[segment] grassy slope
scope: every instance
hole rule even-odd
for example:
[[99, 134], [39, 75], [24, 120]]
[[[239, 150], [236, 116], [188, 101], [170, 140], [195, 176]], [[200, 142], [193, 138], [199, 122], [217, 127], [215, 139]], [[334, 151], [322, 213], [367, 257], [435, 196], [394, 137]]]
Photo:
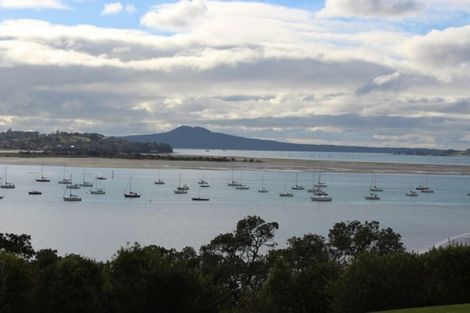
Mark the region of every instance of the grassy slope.
[[436, 307], [423, 308], [409, 309], [398, 310], [388, 311], [384, 311], [380, 313], [470, 313], [470, 304], [465, 304], [463, 305], [442, 306]]

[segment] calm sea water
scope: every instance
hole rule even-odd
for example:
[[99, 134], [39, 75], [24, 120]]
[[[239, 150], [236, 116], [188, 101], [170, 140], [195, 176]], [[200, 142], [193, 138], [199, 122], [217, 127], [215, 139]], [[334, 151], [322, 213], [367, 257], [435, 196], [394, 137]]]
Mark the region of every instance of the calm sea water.
[[[94, 182], [95, 175], [107, 176], [108, 180], [99, 182], [100, 186], [106, 189], [107, 195], [91, 195], [87, 187], [75, 192], [83, 198], [83, 202], [73, 203], [63, 202], [64, 187], [56, 182], [63, 177], [63, 167], [44, 167], [44, 175], [51, 179], [51, 183], [32, 183], [40, 174], [41, 169], [33, 166], [8, 166], [8, 180], [16, 184], [17, 188], [13, 190], [0, 190], [5, 199], [0, 200], [0, 232], [26, 233], [32, 235], [35, 249], [48, 247], [58, 249], [61, 254], [76, 253], [99, 259], [108, 259], [124, 244], [137, 241], [143, 244], [154, 244], [180, 249], [186, 246], [198, 247], [207, 243], [219, 233], [232, 231], [237, 221], [245, 216], [255, 214], [269, 221], [276, 221], [281, 224], [275, 240], [282, 246], [290, 236], [312, 233], [326, 234], [335, 222], [357, 219], [362, 221], [378, 220], [383, 227], [391, 227], [402, 235], [408, 250], [424, 250], [447, 238], [470, 232], [470, 197], [466, 195], [470, 188], [470, 177], [456, 176], [376, 175], [375, 180], [385, 191], [381, 194], [382, 200], [373, 202], [365, 200], [372, 177], [366, 174], [322, 173], [322, 178], [328, 185], [327, 190], [333, 198], [332, 203], [313, 203], [307, 191], [294, 191], [294, 198], [280, 198], [278, 194], [295, 184], [295, 173], [289, 172], [234, 171], [234, 178], [250, 186], [250, 190], [242, 191], [226, 186], [232, 174], [231, 170], [207, 171], [162, 169], [160, 175], [167, 185], [154, 185], [159, 172], [148, 169], [115, 169], [93, 168], [87, 169], [86, 179]], [[413, 185], [424, 184], [427, 179], [435, 194], [421, 194], [416, 198], [410, 198], [403, 195]], [[140, 199], [125, 199], [123, 195], [129, 182], [130, 174], [133, 178], [133, 189], [143, 195]], [[178, 184], [179, 173], [183, 182], [191, 187], [188, 195], [174, 195], [173, 190]], [[72, 174], [75, 182], [82, 182], [84, 169], [68, 167], [66, 176]], [[312, 182], [312, 173], [298, 173], [298, 183], [310, 188]], [[199, 194], [210, 197], [210, 201], [206, 203], [195, 203], [190, 198]], [[212, 188], [199, 190], [197, 182], [203, 175]], [[261, 176], [270, 192], [264, 195], [257, 192], [261, 183]], [[38, 189], [44, 193], [40, 196], [31, 196], [26, 193], [32, 189]]]
[[382, 162], [389, 163], [412, 164], [425, 164], [448, 165], [470, 165], [470, 157], [460, 156], [446, 156], [448, 157], [432, 156], [399, 155], [380, 153], [352, 153], [318, 152], [284, 151], [263, 151], [241, 150], [217, 150], [189, 149], [175, 149], [174, 152], [178, 154], [212, 156], [226, 156], [241, 157], [264, 158], [298, 159], [301, 160], [325, 160], [338, 161], [361, 162]]

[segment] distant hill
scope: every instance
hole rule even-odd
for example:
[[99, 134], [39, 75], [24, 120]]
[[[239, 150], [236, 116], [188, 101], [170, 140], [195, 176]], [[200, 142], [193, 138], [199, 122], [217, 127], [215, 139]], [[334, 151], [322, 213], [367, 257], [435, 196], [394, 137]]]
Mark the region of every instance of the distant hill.
[[414, 154], [415, 155], [447, 155], [456, 153], [456, 151], [450, 150], [398, 148], [365, 147], [353, 146], [323, 145], [300, 144], [288, 143], [270, 140], [253, 139], [214, 132], [201, 127], [181, 126], [169, 132], [157, 134], [127, 136], [127, 140], [138, 142], [158, 142], [170, 144], [174, 148], [199, 149], [219, 149], [242, 150], [259, 150], [282, 151], [311, 151], [334, 152], [352, 152], [375, 153]]

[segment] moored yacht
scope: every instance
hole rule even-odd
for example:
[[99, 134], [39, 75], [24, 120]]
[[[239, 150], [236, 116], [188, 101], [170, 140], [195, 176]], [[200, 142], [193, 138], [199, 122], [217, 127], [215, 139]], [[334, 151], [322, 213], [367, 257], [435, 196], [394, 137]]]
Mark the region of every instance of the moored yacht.
[[78, 202], [82, 201], [82, 198], [77, 195], [73, 194], [72, 193], [70, 189], [69, 190], [69, 195], [65, 195], [65, 191], [64, 193], [63, 200], [69, 202]]
[[129, 191], [124, 193], [124, 197], [127, 198], [140, 198], [141, 196], [141, 195], [137, 193], [132, 191], [132, 176], [131, 174], [129, 181]]
[[11, 183], [7, 181], [7, 166], [5, 166], [5, 172], [4, 176], [5, 178], [4, 183], [0, 185], [0, 188], [5, 189], [14, 189], [16, 188], [15, 184]]
[[36, 179], [36, 182], [50, 182], [50, 179], [49, 179], [45, 177], [44, 178], [43, 169], [44, 166], [42, 164], [41, 169], [41, 177]]
[[181, 185], [181, 172], [179, 175], [179, 184], [177, 188], [174, 191], [175, 194], [187, 194], [189, 189], [190, 188], [186, 185]]
[[318, 176], [318, 183], [314, 185], [316, 186], [314, 187], [325, 188], [327, 187], [327, 184], [321, 181], [321, 171]]
[[303, 186], [298, 184], [298, 173], [296, 173], [296, 184], [290, 188], [293, 190], [300, 191], [300, 190], [304, 190], [304, 187]]
[[372, 181], [371, 179], [371, 184], [369, 190], [372, 192], [383, 192], [383, 189], [377, 186], [376, 180], [376, 176], [374, 174], [373, 180], [373, 184], [372, 186]]
[[235, 188], [238, 190], [248, 190], [250, 189], [249, 186], [247, 186], [242, 184], [238, 186]]
[[158, 178], [155, 182], [154, 180], [154, 184], [159, 185], [165, 185], [165, 183], [162, 179], [161, 181], [160, 174], [160, 170], [158, 170]]
[[83, 182], [81, 183], [80, 184], [81, 187], [93, 187], [93, 183], [86, 181], [86, 169], [84, 169], [83, 178]]
[[267, 188], [264, 187], [264, 176], [262, 176], [261, 182], [261, 186], [259, 190], [258, 188], [258, 192], [261, 193], [267, 193], [269, 192]]
[[311, 200], [317, 202], [331, 202], [332, 200], [332, 198], [327, 195], [317, 195], [319, 196], [315, 196], [311, 197]]
[[379, 198], [378, 194], [374, 193], [371, 192], [370, 194], [365, 196], [365, 199], [368, 200], [380, 200], [380, 196]]

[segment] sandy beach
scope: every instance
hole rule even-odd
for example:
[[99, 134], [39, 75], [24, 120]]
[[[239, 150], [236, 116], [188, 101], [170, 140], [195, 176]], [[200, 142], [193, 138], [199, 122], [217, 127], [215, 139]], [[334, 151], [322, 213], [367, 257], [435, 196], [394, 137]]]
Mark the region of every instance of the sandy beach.
[[220, 170], [228, 168], [254, 170], [308, 171], [340, 172], [359, 173], [403, 173], [424, 174], [447, 175], [470, 175], [470, 166], [454, 165], [438, 165], [383, 163], [359, 162], [352, 162], [321, 160], [302, 160], [286, 159], [258, 158], [259, 162], [244, 162], [240, 161], [232, 162], [202, 161], [162, 160], [110, 159], [112, 158], [76, 158], [42, 157], [32, 158], [8, 157], [3, 159], [3, 164], [30, 165], [63, 166], [82, 167], [123, 168], [147, 168], [151, 169], [158, 168], [201, 169], [214, 170]]

